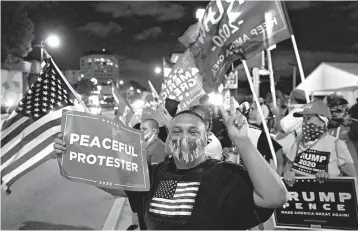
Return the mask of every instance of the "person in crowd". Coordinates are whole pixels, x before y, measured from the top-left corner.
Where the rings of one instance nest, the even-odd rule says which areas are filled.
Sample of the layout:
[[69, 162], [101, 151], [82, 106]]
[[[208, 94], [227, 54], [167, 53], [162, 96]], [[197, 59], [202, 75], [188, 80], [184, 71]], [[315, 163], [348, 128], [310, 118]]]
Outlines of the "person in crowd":
[[[275, 139], [282, 147], [283, 154], [286, 154], [296, 139], [302, 132], [302, 123], [303, 119], [299, 117], [298, 118], [293, 116], [294, 113], [302, 111], [302, 107], [306, 104], [306, 99], [304, 91], [298, 89], [294, 89], [291, 93], [288, 100], [287, 111], [288, 112], [283, 118], [282, 116], [280, 106], [274, 107], [271, 109], [275, 120], [275, 124], [277, 132], [275, 136]], [[283, 165], [278, 165], [280, 166], [279, 169]]]
[[[255, 111], [255, 113], [252, 113], [252, 115], [248, 117], [250, 124], [254, 124], [257, 126], [261, 126], [262, 122], [262, 119], [258, 112], [255, 102], [252, 102], [251, 105], [251, 111]], [[264, 100], [263, 98], [259, 98], [259, 102], [261, 106], [265, 120], [266, 124], [270, 113], [270, 111], [266, 104], [264, 104]], [[253, 116], [254, 115], [256, 116]]]
[[211, 132], [217, 137], [221, 144], [222, 148], [227, 147], [231, 147], [232, 143], [228, 135], [226, 127], [223, 120], [221, 111], [219, 110], [217, 106], [214, 105], [209, 102], [209, 96], [206, 94], [200, 98], [200, 105], [203, 105], [209, 107], [212, 113], [212, 125]]
[[307, 103], [305, 93], [304, 91], [298, 89], [294, 89], [291, 93], [289, 97], [288, 108], [288, 113], [285, 117], [281, 118], [281, 111], [280, 107], [273, 108], [272, 112], [275, 116], [276, 120], [275, 124], [278, 131], [280, 131], [283, 136], [283, 137], [288, 134], [293, 133], [294, 133], [295, 137], [299, 136], [302, 132], [301, 128], [303, 120], [300, 118], [294, 117], [293, 114], [302, 111], [302, 107]]
[[354, 121], [349, 118], [349, 114], [348, 101], [341, 96], [333, 94], [326, 97], [324, 101], [330, 109], [332, 116], [332, 120], [329, 121], [328, 130], [331, 135], [343, 140], [346, 144], [354, 162], [356, 172], [358, 172], [358, 156], [356, 147], [354, 139], [353, 140], [349, 134], [354, 133], [353, 129], [356, 129], [352, 126]]
[[355, 104], [350, 108], [349, 113], [350, 114], [352, 118], [354, 118], [358, 120], [358, 98], [356, 98], [356, 104]]
[[[197, 112], [186, 110], [176, 114], [169, 124], [169, 133], [167, 145], [167, 149], [174, 156], [173, 160], [149, 166], [150, 191], [142, 192], [143, 206], [143, 211], [147, 228], [151, 230], [159, 229], [172, 230], [177, 229], [182, 230], [195, 229], [199, 230], [214, 229], [232, 229], [239, 230], [248, 229], [268, 220], [273, 213], [274, 209], [283, 206], [287, 201], [287, 190], [280, 178], [260, 154], [249, 139], [248, 134], [248, 125], [246, 119], [238, 112], [232, 116], [224, 115], [229, 135], [245, 163], [247, 171], [242, 170], [240, 166], [227, 162], [212, 159], [206, 156], [204, 151], [207, 144], [207, 133], [204, 120]], [[66, 145], [62, 138], [62, 134], [58, 134], [53, 147], [60, 158], [66, 151]], [[125, 193], [121, 190], [101, 189], [117, 196], [126, 196], [133, 192]]]
[[[159, 125], [157, 121], [153, 119], [146, 119], [142, 121], [142, 123], [135, 124], [134, 128], [141, 130], [144, 136], [144, 141], [146, 149], [147, 160], [149, 165], [158, 164], [158, 163], [166, 161], [168, 157], [165, 153], [165, 143], [159, 139], [158, 135], [159, 131]], [[141, 194], [134, 192], [128, 196], [129, 203], [132, 211], [132, 225], [127, 229], [130, 230], [135, 229], [139, 227], [142, 231], [147, 229], [144, 221], [144, 215], [142, 211], [142, 206]]]
[[358, 153], [358, 98], [356, 98], [356, 104], [352, 106], [349, 112], [351, 124], [350, 126], [350, 130], [348, 134], [349, 137], [353, 142]]
[[[257, 124], [253, 124], [249, 122], [249, 137], [250, 139], [267, 162], [274, 166], [273, 158], [270, 149], [268, 140], [262, 126], [258, 126]], [[245, 102], [239, 106], [243, 109], [242, 113], [248, 117], [246, 118], [255, 118], [259, 115], [258, 111], [244, 105], [249, 105], [249, 102]], [[278, 162], [283, 162], [284, 158], [282, 150], [282, 146], [273, 139], [271, 137], [271, 140]], [[283, 163], [279, 164], [280, 168], [277, 169], [277, 173], [281, 176], [283, 173]], [[243, 160], [237, 156], [236, 163], [240, 164], [244, 166]], [[233, 155], [229, 150], [231, 149], [225, 149], [226, 155]], [[236, 162], [234, 158], [230, 158], [230, 161]]]
[[165, 143], [161, 140], [158, 138], [159, 130], [159, 125], [157, 121], [153, 119], [147, 119], [142, 121], [140, 125], [140, 129], [142, 132], [144, 136], [144, 140], [146, 148], [147, 156], [149, 165], [150, 164], [157, 164], [163, 161], [165, 161], [166, 157], [167, 157], [165, 153]]
[[212, 159], [223, 160], [222, 151], [222, 147], [220, 142], [217, 137], [216, 137], [212, 131], [212, 123], [213, 125], [212, 118], [212, 114], [210, 108], [206, 106], [202, 105], [196, 105], [192, 107], [191, 106], [190, 110], [194, 111], [200, 115], [204, 119], [207, 135], [208, 133], [208, 142], [206, 147], [205, 150], [206, 155], [212, 158]]
[[329, 107], [322, 101], [318, 100], [305, 105], [302, 111], [294, 113], [294, 117], [303, 117], [302, 130], [302, 135], [298, 136], [295, 142], [286, 155], [287, 159], [284, 169], [284, 180], [290, 185], [294, 184], [296, 175], [301, 176], [316, 176], [317, 180], [321, 183], [330, 177], [347, 176], [356, 177], [357, 175], [352, 158], [346, 145], [345, 142], [333, 136], [328, 133], [328, 124], [332, 117]]

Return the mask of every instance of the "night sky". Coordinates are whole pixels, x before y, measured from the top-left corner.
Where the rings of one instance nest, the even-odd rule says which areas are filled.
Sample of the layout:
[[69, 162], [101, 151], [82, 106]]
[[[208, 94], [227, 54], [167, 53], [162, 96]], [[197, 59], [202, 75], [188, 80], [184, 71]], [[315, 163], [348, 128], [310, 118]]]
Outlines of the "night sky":
[[[34, 22], [36, 27], [34, 45], [42, 40], [50, 33], [56, 33], [61, 39], [61, 48], [47, 50], [53, 56], [55, 61], [62, 70], [73, 69], [79, 69], [79, 59], [82, 54], [92, 49], [107, 49], [117, 54], [120, 59], [120, 78], [129, 81], [129, 79], [140, 80], [144, 85], [149, 78], [158, 86], [160, 77], [154, 74], [154, 67], [162, 64], [162, 57], [170, 58], [172, 52], [183, 52], [185, 48], [177, 40], [191, 24], [196, 23], [195, 12], [197, 8], [206, 6], [208, 2], [204, 1], [198, 2], [176, 2], [172, 1], [168, 2], [161, 1], [153, 2], [145, 1], [113, 2], [23, 2], [26, 6], [29, 18]], [[320, 51], [347, 52], [351, 53], [358, 52], [358, 2], [286, 2], [292, 26], [299, 48], [314, 51]], [[289, 40], [278, 44], [278, 50], [284, 50], [293, 49]], [[39, 52], [36, 47], [27, 58], [39, 58]]]

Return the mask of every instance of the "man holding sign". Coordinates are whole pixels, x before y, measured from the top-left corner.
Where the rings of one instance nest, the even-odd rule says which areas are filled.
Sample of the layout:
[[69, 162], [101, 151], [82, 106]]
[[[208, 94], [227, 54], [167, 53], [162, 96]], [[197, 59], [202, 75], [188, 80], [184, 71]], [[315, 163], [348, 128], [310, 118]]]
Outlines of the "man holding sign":
[[[200, 115], [187, 109], [175, 115], [169, 126], [169, 136], [167, 142], [167, 150], [174, 156], [173, 160], [149, 167], [150, 183], [150, 190], [143, 193], [145, 221], [148, 229], [165, 229], [169, 230], [176, 229], [186, 230], [191, 229], [234, 229], [238, 230], [251, 228], [269, 219], [274, 209], [282, 206], [287, 200], [287, 190], [279, 177], [263, 158], [248, 138], [248, 125], [245, 117], [238, 112], [229, 116], [224, 111], [229, 136], [239, 151], [246, 164], [247, 171], [242, 170], [240, 166], [230, 163], [207, 158], [204, 151], [207, 144], [207, 135], [204, 121]], [[62, 141], [61, 133], [55, 141], [55, 151], [61, 155], [66, 152], [66, 144]], [[112, 190], [110, 193], [121, 196], [126, 196], [122, 190]]]
[[286, 155], [288, 160], [285, 167], [284, 174], [284, 178], [289, 185], [293, 185], [295, 181], [295, 174], [302, 176], [316, 176], [319, 182], [322, 182], [329, 177], [346, 176], [357, 177], [352, 158], [348, 149], [344, 142], [329, 134], [327, 128], [329, 120], [332, 118], [329, 107], [321, 101], [314, 101], [314, 102], [307, 104], [303, 107], [303, 111], [294, 113], [294, 117], [303, 117], [302, 132], [303, 134], [297, 138], [295, 142]]

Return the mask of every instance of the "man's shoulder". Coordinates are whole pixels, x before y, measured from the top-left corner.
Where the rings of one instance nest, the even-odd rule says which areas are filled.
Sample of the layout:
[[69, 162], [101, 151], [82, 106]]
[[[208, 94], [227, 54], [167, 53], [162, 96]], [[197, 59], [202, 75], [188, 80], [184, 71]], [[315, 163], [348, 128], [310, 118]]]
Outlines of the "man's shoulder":
[[163, 141], [158, 138], [156, 138], [149, 147], [149, 149], [153, 151], [154, 152], [162, 151], [163, 150], [164, 152], [165, 148], [165, 143]]

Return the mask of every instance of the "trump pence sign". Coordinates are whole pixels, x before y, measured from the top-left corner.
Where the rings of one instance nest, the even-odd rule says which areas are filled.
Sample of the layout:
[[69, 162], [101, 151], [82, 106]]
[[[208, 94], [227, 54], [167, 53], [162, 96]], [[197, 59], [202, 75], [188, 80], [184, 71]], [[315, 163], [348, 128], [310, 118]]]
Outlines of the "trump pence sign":
[[63, 138], [66, 144], [66, 154], [62, 156], [61, 165], [61, 175], [75, 182], [81, 182], [96, 185], [94, 186], [114, 189], [121, 189], [133, 191], [149, 191], [149, 186], [148, 167], [144, 149], [141, 145], [143, 138], [139, 131], [125, 126], [106, 117], [75, 111], [65, 113], [62, 119], [62, 128]]

